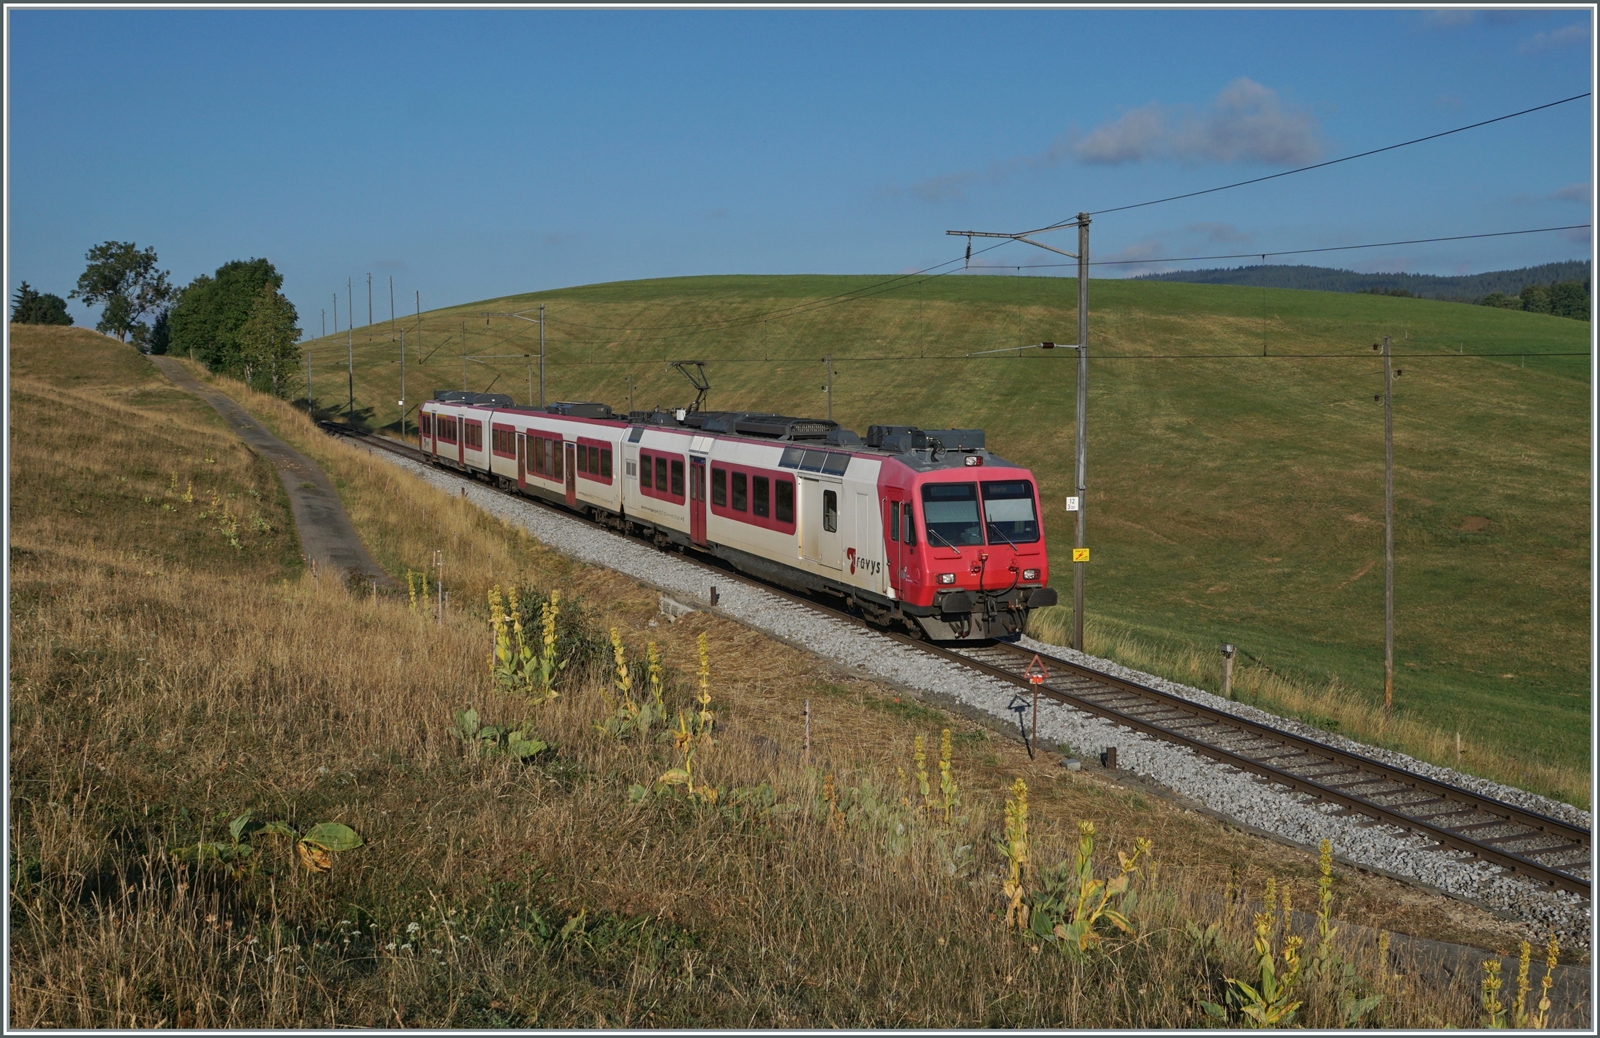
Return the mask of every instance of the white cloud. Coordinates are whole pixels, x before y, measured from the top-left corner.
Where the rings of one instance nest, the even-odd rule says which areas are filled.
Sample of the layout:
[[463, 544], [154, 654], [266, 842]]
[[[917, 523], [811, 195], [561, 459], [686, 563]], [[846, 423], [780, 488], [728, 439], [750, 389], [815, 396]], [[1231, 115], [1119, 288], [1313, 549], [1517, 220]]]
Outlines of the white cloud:
[[1519, 45], [1518, 52], [1523, 55], [1531, 55], [1550, 50], [1562, 49], [1588, 43], [1590, 39], [1590, 29], [1586, 24], [1575, 23], [1550, 32], [1541, 32], [1525, 40]]
[[1098, 128], [1074, 144], [1073, 152], [1080, 161], [1093, 163], [1116, 164], [1143, 160], [1154, 156], [1161, 143], [1169, 134], [1168, 117], [1159, 104], [1153, 102], [1140, 108], [1127, 112], [1119, 118]]
[[1197, 112], [1186, 107], [1167, 108], [1155, 103], [1130, 111], [1075, 142], [1073, 152], [1080, 161], [1095, 164], [1117, 164], [1169, 157], [1185, 162], [1296, 164], [1314, 161], [1324, 153], [1321, 131], [1312, 115], [1300, 107], [1284, 104], [1273, 90], [1242, 76], [1226, 86], [1204, 110]]
[[1189, 106], [1166, 107], [1156, 102], [1132, 110], [1084, 135], [1074, 132], [1061, 134], [1043, 151], [994, 162], [984, 168], [959, 171], [924, 179], [904, 188], [892, 185], [877, 190], [879, 197], [911, 196], [927, 202], [939, 203], [965, 200], [967, 188], [982, 184], [997, 184], [1024, 170], [1053, 168], [1070, 158], [1089, 164], [1117, 164], [1170, 158], [1189, 164], [1202, 162], [1292, 164], [1313, 162], [1323, 154], [1323, 138], [1315, 119], [1304, 109], [1283, 103], [1274, 91], [1247, 78], [1239, 78], [1222, 90], [1202, 111]]

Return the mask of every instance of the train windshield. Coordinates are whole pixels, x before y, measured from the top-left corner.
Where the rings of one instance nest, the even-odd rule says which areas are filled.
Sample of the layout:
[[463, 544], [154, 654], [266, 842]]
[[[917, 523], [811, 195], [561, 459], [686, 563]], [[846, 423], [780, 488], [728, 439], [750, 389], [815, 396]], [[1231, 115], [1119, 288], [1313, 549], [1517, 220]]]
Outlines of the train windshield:
[[984, 544], [983, 531], [979, 517], [976, 485], [972, 483], [937, 483], [924, 485], [922, 492], [924, 523], [930, 545], [956, 547]]
[[982, 487], [985, 516], [990, 543], [1008, 542], [1015, 544], [1038, 542], [1040, 534], [1034, 507], [1033, 486], [1027, 481], [983, 482]]

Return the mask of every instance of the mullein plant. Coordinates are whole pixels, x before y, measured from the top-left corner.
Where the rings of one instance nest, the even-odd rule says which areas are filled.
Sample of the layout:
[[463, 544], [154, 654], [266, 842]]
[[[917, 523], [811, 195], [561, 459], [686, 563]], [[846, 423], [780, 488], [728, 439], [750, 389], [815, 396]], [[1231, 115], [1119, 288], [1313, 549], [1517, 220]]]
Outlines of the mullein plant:
[[958, 786], [954, 778], [952, 768], [952, 741], [950, 728], [942, 730], [940, 757], [938, 765], [939, 775], [939, 783], [943, 813], [943, 823], [946, 828], [951, 827], [954, 808], [960, 803]]
[[537, 648], [527, 640], [521, 620], [521, 601], [514, 587], [509, 592], [509, 614], [499, 584], [488, 592], [493, 645], [489, 660], [489, 669], [496, 682], [508, 691], [526, 696], [535, 703], [545, 703], [557, 697], [551, 681], [564, 665], [555, 660], [554, 622], [559, 593], [552, 591], [551, 600], [544, 607], [546, 629], [542, 647]]
[[1272, 945], [1276, 884], [1269, 879], [1265, 900], [1265, 909], [1255, 915], [1253, 944], [1259, 980], [1255, 983], [1228, 977], [1227, 1007], [1202, 1000], [1201, 1006], [1206, 1015], [1218, 1023], [1230, 1022], [1230, 1009], [1240, 1024], [1254, 1028], [1278, 1028], [1290, 1026], [1303, 1000], [1293, 998], [1301, 974], [1300, 949], [1304, 941], [1298, 936], [1288, 936], [1281, 947], [1281, 966]]
[[[678, 725], [670, 733], [675, 748], [682, 756], [682, 765], [664, 772], [656, 781], [657, 788], [665, 786], [682, 786], [689, 797], [710, 804], [716, 804], [719, 792], [715, 787], [697, 780], [694, 769], [696, 753], [714, 746], [712, 735], [715, 717], [710, 709], [711, 699], [709, 690], [710, 664], [706, 636], [702, 631], [697, 641], [699, 664], [697, 675], [698, 689], [697, 697], [698, 711], [678, 711]], [[832, 792], [832, 774], [827, 779], [827, 791]], [[831, 811], [837, 811], [836, 804]]]
[[1027, 930], [1029, 925], [1029, 907], [1026, 901], [1025, 877], [1029, 859], [1028, 813], [1027, 787], [1023, 779], [1019, 777], [1013, 781], [1005, 808], [1005, 827], [1003, 839], [998, 848], [1007, 863], [1007, 876], [1002, 886], [1002, 894], [1007, 900], [1005, 923], [1007, 929]]

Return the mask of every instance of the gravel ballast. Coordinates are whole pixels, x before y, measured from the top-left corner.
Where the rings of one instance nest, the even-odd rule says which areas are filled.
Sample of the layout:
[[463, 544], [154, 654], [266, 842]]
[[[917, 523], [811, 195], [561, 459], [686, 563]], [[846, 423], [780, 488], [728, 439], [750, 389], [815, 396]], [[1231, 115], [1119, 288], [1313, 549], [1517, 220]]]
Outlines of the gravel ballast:
[[[1431, 841], [1396, 828], [1333, 813], [1339, 809], [1243, 773], [1172, 743], [1151, 738], [1063, 704], [1040, 700], [1040, 738], [1070, 747], [1090, 761], [1106, 748], [1116, 747], [1118, 768], [1180, 793], [1215, 813], [1308, 847], [1329, 838], [1339, 858], [1420, 882], [1526, 922], [1533, 940], [1554, 932], [1565, 946], [1589, 947], [1590, 903], [1581, 897], [1531, 884], [1491, 864], [1461, 854], [1428, 850]], [[1009, 710], [1017, 688], [744, 583], [728, 581], [686, 559], [532, 501], [524, 500], [377, 448], [368, 450], [451, 494], [464, 493], [469, 501], [570, 557], [625, 574], [672, 595], [705, 602], [716, 583], [720, 613], [861, 674], [898, 684], [1014, 725], [1018, 716]], [[1346, 749], [1587, 827], [1590, 815], [1572, 806], [1360, 743], [1217, 696], [1066, 649], [1024, 639], [1029, 648], [1085, 665], [1329, 745]]]

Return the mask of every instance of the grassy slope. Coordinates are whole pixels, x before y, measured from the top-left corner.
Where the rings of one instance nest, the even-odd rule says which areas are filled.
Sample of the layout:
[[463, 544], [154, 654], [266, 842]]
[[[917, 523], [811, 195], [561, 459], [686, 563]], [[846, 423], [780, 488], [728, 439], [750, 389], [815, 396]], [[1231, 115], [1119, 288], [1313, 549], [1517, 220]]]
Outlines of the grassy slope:
[[[1586, 356], [1524, 358], [1526, 352], [1587, 351], [1590, 326], [1577, 321], [1424, 300], [1109, 280], [1092, 285], [1089, 611], [1101, 629], [1211, 654], [1216, 641], [1233, 641], [1258, 665], [1314, 688], [1334, 683], [1375, 704], [1381, 695], [1383, 590], [1381, 369], [1368, 346], [1387, 333], [1404, 374], [1396, 383], [1396, 696], [1400, 709], [1465, 738], [1469, 769], [1477, 746], [1496, 757], [1495, 773], [1586, 803], [1589, 736], [1589, 363]], [[409, 397], [462, 385], [462, 355], [536, 352], [536, 327], [483, 313], [548, 305], [547, 397], [624, 403], [631, 375], [636, 406], [683, 404], [689, 388], [663, 361], [691, 357], [711, 361], [711, 406], [822, 413], [823, 355], [835, 355], [835, 418], [861, 431], [874, 421], [986, 427], [995, 450], [1036, 469], [1047, 502], [1058, 502], [1072, 487], [1073, 371], [1071, 352], [966, 360], [960, 353], [1073, 336], [1072, 285], [1054, 279], [971, 277], [914, 282], [862, 301], [754, 322], [744, 318], [876, 283], [868, 277], [710, 277], [596, 285], [493, 300], [422, 315], [422, 354], [408, 353]], [[398, 354], [383, 324], [355, 332], [357, 396], [375, 425], [397, 421]], [[468, 387], [528, 394], [525, 360], [468, 363]], [[319, 403], [344, 386], [344, 335], [313, 343]], [[1051, 544], [1070, 544], [1070, 523], [1057, 504], [1046, 520]], [[1423, 356], [1462, 349], [1494, 358]], [[1070, 568], [1057, 564], [1056, 586], [1070, 587]], [[1487, 530], [1464, 530], [1471, 515], [1489, 519]]]
[[[1301, 908], [1313, 904], [1315, 862], [1091, 775], [1028, 760], [1020, 746], [899, 697], [885, 686], [817, 671], [814, 659], [711, 615], [655, 626], [655, 594], [610, 572], [575, 565], [459, 501], [319, 433], [283, 404], [231, 390], [331, 472], [363, 534], [398, 572], [444, 548], [456, 607], [442, 626], [396, 599], [373, 600], [302, 572], [269, 469], [230, 442], [226, 427], [202, 404], [168, 386], [128, 349], [82, 330], [13, 329], [11, 617], [11, 1024], [34, 1027], [641, 1026], [1176, 1026], [1197, 1021], [1196, 998], [1249, 971], [1247, 914], [1223, 913], [1219, 947], [1199, 963], [1182, 924], [1218, 918], [1218, 891], [1244, 900], [1276, 874]], [[668, 702], [683, 702], [697, 634], [709, 640], [718, 744], [697, 758], [697, 774], [725, 789], [767, 782], [795, 814], [699, 810], [667, 797], [633, 805], [626, 791], [674, 762], [670, 744], [621, 743], [596, 735], [601, 674], [576, 675], [556, 704], [537, 710], [492, 689], [484, 669], [483, 590], [511, 578], [580, 597], [597, 628], [618, 627], [634, 658], [651, 638], [678, 674]], [[1005, 934], [997, 921], [1000, 864], [991, 849], [1007, 784], [1019, 774], [1032, 786], [1034, 859], [1047, 864], [1068, 853], [1079, 817], [1098, 822], [1102, 860], [1147, 834], [1157, 847], [1137, 921], [1143, 935], [1081, 965]], [[225, 837], [226, 822], [247, 809], [263, 820], [348, 822], [367, 840], [319, 877], [302, 870], [283, 840], [258, 836], [253, 871], [178, 870], [164, 848]], [[1508, 947], [1521, 930], [1461, 904], [1340, 868], [1337, 907], [1348, 919], [1417, 933]], [[913, 733], [932, 737], [951, 726], [962, 818], [942, 837], [903, 803]], [[529, 768], [465, 755], [443, 730], [462, 703], [475, 704], [491, 724], [531, 720], [558, 751]], [[1474, 977], [1439, 990], [1412, 982], [1370, 1018], [1401, 1028], [1473, 1021]], [[271, 524], [231, 545], [216, 522], [211, 490], [227, 510]], [[1338, 1019], [1335, 992], [1312, 985], [1301, 1020], [1318, 1027]], [[814, 768], [799, 761], [797, 699], [812, 701]], [[971, 844], [971, 881], [944, 871], [938, 848]], [[833, 772], [848, 821], [828, 824], [821, 771]], [[23, 431], [70, 427], [80, 435], [72, 452]], [[872, 811], [857, 799], [868, 781], [888, 796]], [[909, 826], [908, 846], [896, 848], [895, 820]]]

